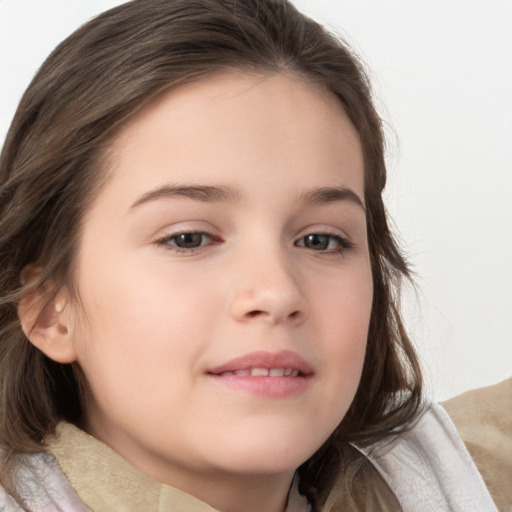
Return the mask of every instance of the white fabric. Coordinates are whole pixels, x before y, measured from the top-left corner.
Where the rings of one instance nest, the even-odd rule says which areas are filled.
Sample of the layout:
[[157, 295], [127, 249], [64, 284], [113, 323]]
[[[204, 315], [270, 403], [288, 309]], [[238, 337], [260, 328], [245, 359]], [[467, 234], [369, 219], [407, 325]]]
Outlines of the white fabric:
[[411, 431], [400, 436], [397, 441], [381, 448], [374, 449], [366, 454], [385, 479], [395, 494], [404, 512], [499, 512], [496, 507], [481, 477], [455, 427], [448, 415], [440, 405], [433, 404]]
[[312, 510], [311, 506], [305, 496], [301, 495], [298, 488], [299, 478], [297, 473], [293, 480], [292, 484], [288, 498], [287, 506], [285, 512], [311, 512]]
[[21, 456], [22, 463], [18, 468], [16, 476], [17, 488], [24, 501], [23, 508], [0, 487], [0, 512], [91, 512], [89, 508], [81, 501], [69, 484], [65, 476], [54, 457], [49, 453], [41, 453], [29, 456]]

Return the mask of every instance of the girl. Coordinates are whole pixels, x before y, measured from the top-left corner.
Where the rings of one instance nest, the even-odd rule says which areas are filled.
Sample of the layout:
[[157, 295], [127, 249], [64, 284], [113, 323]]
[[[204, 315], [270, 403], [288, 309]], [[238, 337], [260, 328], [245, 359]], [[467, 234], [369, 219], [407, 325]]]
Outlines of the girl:
[[220, 510], [224, 511], [375, 510], [495, 510], [490, 496], [448, 417], [438, 406], [423, 408], [421, 371], [398, 312], [400, 281], [410, 273], [388, 229], [382, 197], [386, 176], [381, 125], [372, 103], [368, 81], [351, 50], [284, 0], [134, 0], [101, 15], [67, 38], [50, 56], [24, 94], [1, 155], [0, 321], [2, 482], [4, 510]]

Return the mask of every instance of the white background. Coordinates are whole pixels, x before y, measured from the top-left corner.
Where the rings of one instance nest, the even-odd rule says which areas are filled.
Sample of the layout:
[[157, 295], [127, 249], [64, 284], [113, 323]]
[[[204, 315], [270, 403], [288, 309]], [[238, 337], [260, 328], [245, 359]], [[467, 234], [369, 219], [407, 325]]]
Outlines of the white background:
[[[432, 395], [441, 400], [471, 388], [494, 383], [512, 374], [512, 0], [294, 0], [299, 8], [346, 38], [362, 56], [369, 68], [389, 139], [388, 160], [390, 178], [386, 198], [404, 248], [417, 275], [418, 293], [408, 293], [405, 305], [407, 325], [425, 361], [425, 372]], [[0, 141], [4, 138], [19, 98], [36, 70], [53, 47], [82, 23], [94, 15], [121, 2], [114, 0], [0, 0]]]

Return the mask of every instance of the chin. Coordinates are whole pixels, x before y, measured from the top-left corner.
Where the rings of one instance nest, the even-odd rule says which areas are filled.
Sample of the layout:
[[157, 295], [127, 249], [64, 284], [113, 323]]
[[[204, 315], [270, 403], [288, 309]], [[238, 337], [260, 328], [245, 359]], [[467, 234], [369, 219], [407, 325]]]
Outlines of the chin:
[[264, 430], [251, 430], [233, 435], [226, 450], [219, 454], [219, 458], [224, 460], [226, 469], [239, 473], [266, 474], [274, 474], [294, 471], [304, 462], [316, 452], [329, 436], [330, 432], [320, 437], [318, 432], [304, 429], [300, 431], [281, 430], [268, 427]]

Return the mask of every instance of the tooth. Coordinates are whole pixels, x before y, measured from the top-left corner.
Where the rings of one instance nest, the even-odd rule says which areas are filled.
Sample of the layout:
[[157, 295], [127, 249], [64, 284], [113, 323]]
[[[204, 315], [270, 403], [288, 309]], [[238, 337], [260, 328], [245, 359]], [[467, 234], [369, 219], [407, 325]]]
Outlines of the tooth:
[[293, 370], [291, 369], [293, 368], [286, 368], [284, 371], [284, 376], [289, 376], [291, 375]]
[[295, 377], [297, 377], [299, 374], [299, 370], [293, 370], [290, 375], [290, 376]]
[[234, 372], [235, 375], [240, 376], [245, 376], [250, 375], [250, 370], [238, 370]]
[[251, 376], [268, 376], [269, 372], [268, 369], [262, 368], [252, 368], [251, 371]]
[[280, 377], [284, 376], [284, 369], [282, 368], [274, 368], [269, 370], [269, 376], [274, 377]]
[[234, 372], [230, 371], [227, 371], [222, 373], [221, 372], [221, 376], [230, 376], [234, 375]]

